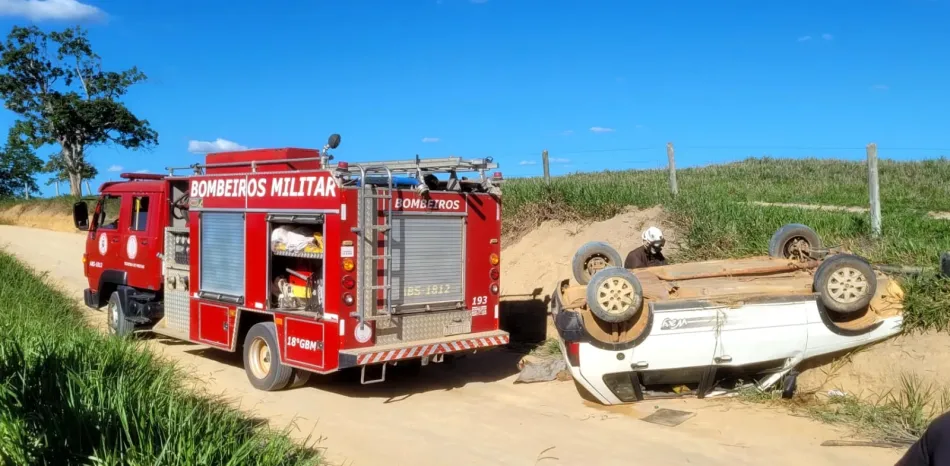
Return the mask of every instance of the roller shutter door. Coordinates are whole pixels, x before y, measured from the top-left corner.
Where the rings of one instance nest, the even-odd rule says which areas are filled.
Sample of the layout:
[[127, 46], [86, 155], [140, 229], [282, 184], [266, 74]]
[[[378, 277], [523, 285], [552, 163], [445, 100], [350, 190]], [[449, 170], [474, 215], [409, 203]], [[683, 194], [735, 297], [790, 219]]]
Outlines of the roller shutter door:
[[437, 303], [464, 301], [464, 216], [394, 215], [390, 237], [392, 241], [392, 303], [395, 307]]
[[202, 292], [217, 293], [234, 297], [244, 297], [245, 271], [245, 244], [244, 240], [245, 228], [244, 214], [239, 212], [202, 212], [200, 224], [200, 288]]

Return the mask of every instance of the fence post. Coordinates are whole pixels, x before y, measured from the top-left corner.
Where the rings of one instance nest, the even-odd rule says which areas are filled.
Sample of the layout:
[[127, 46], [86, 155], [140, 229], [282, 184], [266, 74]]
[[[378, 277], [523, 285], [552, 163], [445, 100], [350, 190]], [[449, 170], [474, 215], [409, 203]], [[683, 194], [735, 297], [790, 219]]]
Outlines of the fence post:
[[872, 236], [876, 238], [881, 235], [881, 215], [879, 191], [879, 180], [878, 167], [877, 148], [875, 143], [869, 143], [866, 148], [867, 156], [868, 180], [869, 190]]
[[[89, 179], [85, 180], [86, 188], [89, 196], [92, 196], [93, 194], [90, 183]], [[81, 193], [81, 188], [80, 191]]]
[[549, 160], [548, 150], [543, 150], [542, 153], [543, 172], [545, 181], [546, 183], [550, 183]]
[[60, 184], [58, 180], [56, 181], [55, 182], [55, 192], [57, 197], [61, 196], [60, 195]]
[[671, 194], [674, 196], [678, 196], [678, 186], [676, 177], [676, 173], [674, 151], [674, 147], [672, 142], [667, 143], [668, 168], [669, 172], [669, 182]]

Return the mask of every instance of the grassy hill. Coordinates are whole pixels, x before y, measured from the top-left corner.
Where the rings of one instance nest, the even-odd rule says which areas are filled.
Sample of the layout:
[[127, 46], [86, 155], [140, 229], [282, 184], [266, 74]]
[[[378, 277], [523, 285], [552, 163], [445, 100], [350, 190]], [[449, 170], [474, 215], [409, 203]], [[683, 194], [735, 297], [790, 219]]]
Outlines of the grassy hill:
[[[661, 205], [670, 213], [684, 240], [681, 261], [765, 254], [769, 237], [783, 224], [793, 222], [804, 223], [817, 230], [826, 244], [846, 247], [876, 263], [937, 267], [941, 251], [950, 251], [950, 220], [932, 218], [928, 212], [950, 212], [950, 160], [942, 159], [917, 162], [879, 161], [883, 237], [877, 240], [870, 238], [869, 214], [756, 205], [751, 202], [816, 204], [861, 207], [868, 206], [867, 170], [865, 164], [837, 160], [756, 158], [729, 164], [678, 170], [679, 196], [670, 195], [666, 170], [607, 171], [556, 177], [548, 184], [541, 178], [510, 179], [504, 187], [505, 232], [512, 237], [544, 220], [590, 219], [599, 220], [613, 216], [626, 206], [647, 207]], [[903, 279], [907, 297], [906, 325], [908, 329], [927, 328], [946, 330], [950, 321], [950, 282], [932, 275]]]

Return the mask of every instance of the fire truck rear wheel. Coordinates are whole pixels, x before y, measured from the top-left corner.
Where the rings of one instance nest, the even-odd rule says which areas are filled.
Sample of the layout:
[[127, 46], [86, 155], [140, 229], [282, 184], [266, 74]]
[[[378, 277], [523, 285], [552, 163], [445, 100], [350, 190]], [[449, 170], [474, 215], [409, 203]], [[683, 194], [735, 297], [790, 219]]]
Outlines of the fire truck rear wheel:
[[120, 298], [118, 292], [113, 292], [110, 297], [107, 307], [107, 316], [110, 332], [116, 336], [124, 337], [132, 333], [134, 329], [134, 324], [126, 319], [125, 310]]
[[274, 391], [286, 388], [290, 382], [294, 372], [292, 367], [283, 364], [280, 360], [279, 347], [277, 343], [277, 335], [275, 326], [273, 322], [260, 322], [251, 327], [244, 340], [243, 350], [244, 366], [249, 380], [255, 388], [266, 391]]
[[291, 389], [298, 388], [303, 386], [307, 383], [311, 376], [312, 372], [300, 369], [294, 368], [293, 371], [293, 379], [289, 384], [287, 388]]

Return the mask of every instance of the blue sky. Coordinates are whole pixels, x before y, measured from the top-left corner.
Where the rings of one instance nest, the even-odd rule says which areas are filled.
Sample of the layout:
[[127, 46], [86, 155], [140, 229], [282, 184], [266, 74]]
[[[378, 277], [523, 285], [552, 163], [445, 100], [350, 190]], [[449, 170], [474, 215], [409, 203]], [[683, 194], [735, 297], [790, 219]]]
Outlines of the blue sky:
[[[862, 158], [865, 144], [876, 141], [882, 157], [909, 159], [950, 155], [950, 0], [699, 1], [435, 0], [293, 0], [268, 4], [258, 1], [0, 0], [0, 27], [35, 23], [48, 30], [82, 23], [108, 69], [139, 66], [151, 79], [131, 91], [126, 102], [141, 117], [149, 119], [160, 136], [160, 145], [148, 152], [106, 147], [89, 150], [89, 159], [101, 169], [97, 183], [118, 175], [108, 169], [162, 171], [164, 166], [193, 164], [209, 146], [278, 147], [321, 147], [331, 132], [342, 134], [337, 160], [399, 159], [420, 156], [493, 156], [507, 177], [540, 174], [540, 151], [549, 149], [553, 174], [623, 168], [647, 168], [665, 165], [665, 143], [675, 142], [679, 167], [765, 155]], [[5, 110], [1, 124], [14, 120]]]

